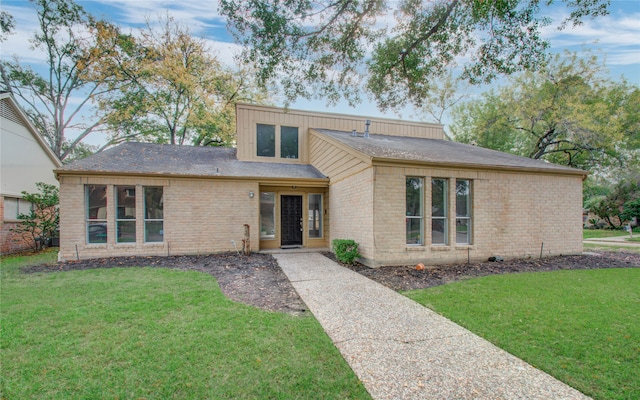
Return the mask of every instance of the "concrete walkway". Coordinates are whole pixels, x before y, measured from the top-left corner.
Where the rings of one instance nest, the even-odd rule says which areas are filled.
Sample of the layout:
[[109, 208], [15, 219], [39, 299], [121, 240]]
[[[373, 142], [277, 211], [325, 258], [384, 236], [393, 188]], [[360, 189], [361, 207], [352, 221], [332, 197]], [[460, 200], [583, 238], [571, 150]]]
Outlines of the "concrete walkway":
[[625, 247], [640, 248], [640, 242], [634, 242], [626, 240], [631, 236], [627, 235], [601, 238], [595, 238], [582, 240], [584, 244], [593, 244], [609, 246], [618, 246]]
[[319, 253], [273, 254], [297, 291], [374, 399], [587, 399], [584, 395], [441, 316], [405, 297], [357, 273], [342, 267]]

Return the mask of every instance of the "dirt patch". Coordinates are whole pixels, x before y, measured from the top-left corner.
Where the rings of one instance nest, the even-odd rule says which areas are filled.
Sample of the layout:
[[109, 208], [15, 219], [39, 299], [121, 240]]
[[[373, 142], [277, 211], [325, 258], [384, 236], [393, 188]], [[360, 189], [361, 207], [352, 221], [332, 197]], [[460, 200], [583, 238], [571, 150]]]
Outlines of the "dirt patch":
[[216, 278], [224, 294], [232, 300], [255, 306], [265, 310], [283, 312], [291, 314], [303, 314], [306, 310], [306, 306], [276, 262], [272, 255], [255, 253], [248, 256], [231, 252], [219, 254], [187, 256], [151, 257], [122, 257], [91, 259], [28, 267], [22, 270], [27, 273], [81, 270], [102, 268], [147, 267], [169, 268], [190, 271], [198, 271], [210, 274]]
[[[215, 276], [224, 294], [233, 300], [255, 306], [262, 309], [298, 315], [307, 312], [307, 308], [275, 260], [271, 255], [255, 253], [247, 256], [235, 253], [224, 253], [211, 255], [156, 257], [123, 257], [92, 259], [26, 267], [22, 270], [27, 273], [67, 271], [103, 268], [146, 267], [170, 268], [188, 271], [200, 271]], [[425, 270], [419, 271], [413, 266], [401, 266], [372, 269], [360, 264], [345, 266], [396, 291], [400, 291], [432, 287], [463, 279], [505, 273], [583, 269], [616, 268], [640, 268], [640, 254], [620, 252], [602, 252], [595, 255], [563, 256], [540, 259], [512, 260], [501, 262], [488, 262], [459, 265], [448, 265], [428, 266]], [[326, 253], [329, 258], [336, 259], [332, 253]]]
[[[526, 259], [510, 260], [499, 262], [489, 262], [455, 265], [444, 265], [428, 266], [422, 271], [416, 270], [415, 265], [409, 266], [397, 266], [372, 269], [360, 264], [352, 265], [342, 265], [359, 273], [396, 291], [404, 291], [431, 287], [445, 284], [464, 279], [506, 273], [531, 272], [565, 270], [615, 268], [640, 268], [640, 254], [636, 253], [614, 252], [601, 252], [599, 253], [570, 256], [559, 256], [540, 259]], [[335, 260], [334, 255], [324, 254]]]

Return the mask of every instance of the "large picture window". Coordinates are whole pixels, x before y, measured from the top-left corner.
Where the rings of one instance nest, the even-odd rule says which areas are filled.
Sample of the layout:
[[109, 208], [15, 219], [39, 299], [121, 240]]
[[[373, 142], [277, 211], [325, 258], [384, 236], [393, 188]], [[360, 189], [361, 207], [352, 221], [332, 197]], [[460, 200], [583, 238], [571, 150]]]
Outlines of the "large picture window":
[[271, 192], [260, 192], [260, 239], [275, 239], [275, 220], [276, 216], [275, 214], [276, 210], [275, 205], [275, 193]]
[[471, 213], [472, 209], [471, 180], [456, 180], [456, 243], [461, 244], [471, 244], [472, 224]]
[[423, 244], [423, 219], [423, 210], [424, 206], [423, 197], [424, 190], [423, 185], [423, 178], [415, 177], [406, 177], [406, 243], [412, 245], [418, 245]]
[[163, 187], [144, 187], [144, 224], [145, 242], [163, 242], [164, 238], [163, 219]]
[[130, 243], [136, 241], [136, 207], [135, 186], [115, 186], [116, 196], [116, 225], [117, 237], [116, 241], [119, 243]]
[[273, 125], [257, 124], [257, 155], [263, 157], [275, 157], [276, 142], [275, 133], [275, 126]]
[[309, 238], [322, 238], [323, 234], [322, 229], [322, 216], [323, 212], [322, 198], [322, 194], [309, 194], [308, 199], [308, 224]]
[[106, 185], [85, 185], [85, 192], [86, 218], [86, 227], [87, 243], [107, 243], [107, 189]]
[[292, 127], [282, 126], [280, 131], [281, 135], [280, 142], [281, 140], [281, 152], [280, 157], [283, 158], [297, 159], [299, 157], [298, 134], [298, 127]]
[[444, 245], [448, 244], [448, 194], [448, 179], [439, 179], [432, 179], [431, 192], [432, 196], [431, 213], [431, 221], [432, 225], [431, 232], [432, 244], [439, 245]]

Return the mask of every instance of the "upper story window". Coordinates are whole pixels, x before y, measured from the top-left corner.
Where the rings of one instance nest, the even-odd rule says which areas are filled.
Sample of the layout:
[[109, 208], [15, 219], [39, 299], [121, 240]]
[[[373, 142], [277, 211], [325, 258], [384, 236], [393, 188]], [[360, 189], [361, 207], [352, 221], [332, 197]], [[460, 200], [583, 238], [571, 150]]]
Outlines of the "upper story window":
[[298, 141], [298, 127], [293, 127], [281, 126], [281, 152], [280, 157], [283, 158], [298, 159], [299, 150]]
[[299, 159], [299, 130], [297, 127], [279, 126], [264, 124], [256, 124], [256, 141], [257, 145], [256, 152], [257, 156], [262, 157], [268, 157], [294, 159]]
[[275, 126], [271, 125], [257, 124], [257, 155], [264, 157], [275, 157], [275, 152], [276, 148], [275, 143], [276, 142], [275, 135]]

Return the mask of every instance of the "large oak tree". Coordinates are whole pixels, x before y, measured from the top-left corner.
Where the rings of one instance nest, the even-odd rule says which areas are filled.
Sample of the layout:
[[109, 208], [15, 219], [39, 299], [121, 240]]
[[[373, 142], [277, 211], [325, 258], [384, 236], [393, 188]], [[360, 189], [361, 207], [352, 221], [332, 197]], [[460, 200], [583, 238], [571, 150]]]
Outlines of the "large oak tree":
[[[402, 0], [398, 3], [382, 0], [221, 0], [221, 11], [227, 18], [237, 40], [247, 48], [243, 60], [259, 68], [258, 78], [261, 85], [277, 81], [289, 102], [299, 96], [323, 98], [331, 103], [344, 98], [353, 104], [359, 100], [363, 86], [373, 95], [381, 109], [394, 108], [410, 103], [420, 107], [432, 86], [453, 67], [461, 65], [463, 78], [472, 83], [489, 82], [499, 75], [535, 68], [545, 63], [549, 44], [541, 36], [541, 28], [551, 23], [544, 12], [559, 1], [475, 0]], [[567, 0], [562, 2], [568, 10], [568, 17], [563, 25], [580, 23], [585, 18], [606, 15], [610, 0]]]

